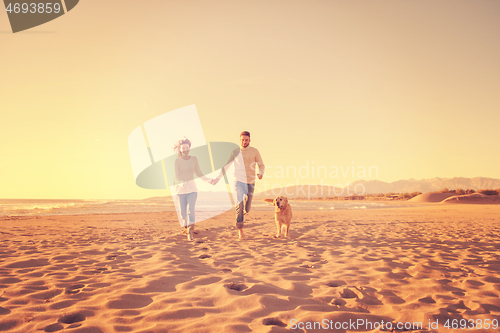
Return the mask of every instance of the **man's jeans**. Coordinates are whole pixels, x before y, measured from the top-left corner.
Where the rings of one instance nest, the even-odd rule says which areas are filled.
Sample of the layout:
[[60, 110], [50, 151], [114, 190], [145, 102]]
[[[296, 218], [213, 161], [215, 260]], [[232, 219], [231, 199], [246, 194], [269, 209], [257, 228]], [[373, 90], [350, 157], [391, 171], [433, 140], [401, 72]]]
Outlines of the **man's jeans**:
[[253, 196], [255, 185], [236, 181], [235, 187], [237, 200], [236, 209], [236, 224], [237, 228], [243, 228], [244, 220], [244, 214], [249, 212], [251, 208], [251, 204]]

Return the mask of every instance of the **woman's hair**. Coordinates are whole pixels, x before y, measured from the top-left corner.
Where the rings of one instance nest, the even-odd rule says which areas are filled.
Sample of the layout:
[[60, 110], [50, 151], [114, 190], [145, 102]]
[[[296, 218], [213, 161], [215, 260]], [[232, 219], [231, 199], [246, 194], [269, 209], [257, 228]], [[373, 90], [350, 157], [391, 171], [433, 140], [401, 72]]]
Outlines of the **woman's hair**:
[[174, 143], [174, 147], [173, 148], [174, 152], [178, 154], [178, 157], [182, 156], [181, 155], [180, 149], [182, 144], [188, 144], [190, 148], [191, 146], [191, 141], [184, 136], [184, 139], [182, 139]]

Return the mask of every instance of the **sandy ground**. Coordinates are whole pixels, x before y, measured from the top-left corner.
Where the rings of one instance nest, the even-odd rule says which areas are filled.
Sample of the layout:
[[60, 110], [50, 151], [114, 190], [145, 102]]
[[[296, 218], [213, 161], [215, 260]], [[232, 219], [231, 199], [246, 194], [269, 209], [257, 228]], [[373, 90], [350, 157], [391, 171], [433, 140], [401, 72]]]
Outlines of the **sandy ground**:
[[[232, 211], [198, 224], [195, 242], [188, 242], [180, 232], [175, 213], [94, 215], [0, 218], [0, 331], [17, 332], [294, 332], [342, 332], [387, 330], [388, 323], [398, 331], [431, 332], [495, 332], [491, 325], [500, 319], [500, 205], [435, 204], [434, 205], [362, 211], [294, 212], [290, 239], [273, 239], [275, 228], [272, 212], [251, 212], [246, 225], [247, 240], [237, 242]], [[464, 330], [443, 327], [449, 318], [449, 325], [466, 326]], [[429, 322], [440, 325], [429, 329]], [[421, 322], [423, 327], [409, 326]]]

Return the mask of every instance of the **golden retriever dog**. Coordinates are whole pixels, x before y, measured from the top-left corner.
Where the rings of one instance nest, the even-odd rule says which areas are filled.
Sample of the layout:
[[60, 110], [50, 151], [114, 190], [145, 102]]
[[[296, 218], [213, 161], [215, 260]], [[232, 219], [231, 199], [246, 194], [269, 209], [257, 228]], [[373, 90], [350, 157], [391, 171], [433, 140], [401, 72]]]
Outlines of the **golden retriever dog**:
[[292, 211], [291, 207], [288, 203], [288, 199], [283, 196], [278, 196], [274, 199], [273, 204], [275, 207], [275, 219], [277, 230], [276, 238], [280, 238], [282, 233], [282, 227], [286, 226], [285, 237], [288, 237], [290, 224], [292, 217]]

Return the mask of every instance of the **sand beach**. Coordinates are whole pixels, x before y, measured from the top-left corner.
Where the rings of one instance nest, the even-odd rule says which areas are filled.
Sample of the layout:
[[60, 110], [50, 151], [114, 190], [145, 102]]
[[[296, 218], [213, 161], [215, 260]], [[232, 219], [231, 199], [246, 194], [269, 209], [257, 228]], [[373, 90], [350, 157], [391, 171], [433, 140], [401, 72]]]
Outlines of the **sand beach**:
[[[468, 332], [494, 332], [492, 325], [500, 320], [500, 244], [499, 205], [429, 204], [389, 209], [329, 211], [325, 212], [295, 211], [289, 239], [273, 239], [275, 228], [272, 212], [257, 211], [250, 214], [245, 228], [248, 239], [237, 242], [232, 211], [198, 224], [195, 242], [188, 242], [179, 229], [175, 212], [83, 215], [66, 216], [2, 217], [0, 223], [0, 331], [19, 332], [307, 332], [395, 331], [452, 332], [451, 323], [466, 324]], [[450, 328], [444, 327], [448, 319]]]

